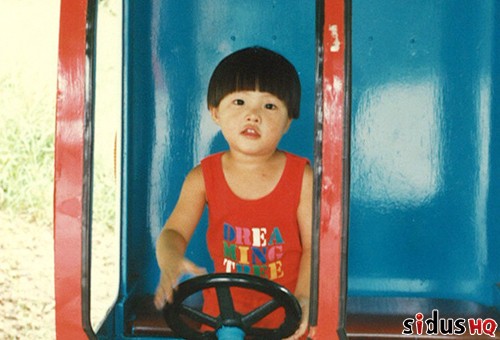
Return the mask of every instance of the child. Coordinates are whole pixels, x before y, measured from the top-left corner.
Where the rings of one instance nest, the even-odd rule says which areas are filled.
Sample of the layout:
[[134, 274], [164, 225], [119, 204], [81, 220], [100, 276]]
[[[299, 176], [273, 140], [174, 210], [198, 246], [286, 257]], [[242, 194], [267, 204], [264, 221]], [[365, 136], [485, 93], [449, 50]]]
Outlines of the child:
[[[235, 52], [221, 61], [211, 77], [208, 90], [208, 106], [213, 120], [220, 128], [230, 150], [207, 157], [187, 175], [177, 203], [158, 238], [156, 254], [161, 273], [160, 281], [155, 296], [155, 305], [159, 309], [172, 300], [172, 291], [180, 275], [186, 272], [202, 274], [206, 271], [184, 258], [185, 249], [207, 203], [209, 214], [209, 225], [207, 233], [208, 249], [214, 262], [215, 272], [241, 272], [261, 276], [287, 287], [299, 300], [303, 313], [303, 318], [300, 327], [291, 338], [296, 339], [305, 333], [307, 327], [309, 296], [311, 220], [312, 210], [312, 169], [305, 159], [277, 149], [277, 145], [290, 126], [292, 119], [299, 117], [300, 83], [295, 68], [281, 55], [260, 47], [252, 47]], [[236, 305], [251, 310], [261, 304], [256, 295], [240, 294], [233, 297]], [[204, 312], [215, 312], [213, 305], [216, 297], [205, 295]]]

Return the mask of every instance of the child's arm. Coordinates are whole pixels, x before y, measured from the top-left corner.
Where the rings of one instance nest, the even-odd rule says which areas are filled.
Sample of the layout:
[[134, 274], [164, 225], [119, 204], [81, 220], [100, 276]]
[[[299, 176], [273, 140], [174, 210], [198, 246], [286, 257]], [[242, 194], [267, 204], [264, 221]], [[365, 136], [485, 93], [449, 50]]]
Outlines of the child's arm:
[[297, 285], [294, 294], [300, 303], [302, 310], [302, 320], [299, 329], [289, 339], [299, 339], [307, 330], [309, 315], [310, 278], [311, 270], [311, 248], [312, 226], [312, 203], [313, 181], [313, 172], [310, 166], [307, 165], [304, 172], [301, 195], [297, 215], [299, 224], [302, 247], [302, 252]]
[[155, 296], [155, 305], [159, 310], [164, 306], [166, 301], [171, 302], [173, 287], [176, 287], [178, 277], [187, 271], [196, 274], [203, 274], [205, 270], [198, 267], [188, 260], [183, 257], [188, 243], [198, 223], [204, 208], [206, 200], [203, 176], [201, 167], [197, 166], [187, 176], [185, 180], [177, 203], [173, 211], [164, 226], [156, 242], [156, 253], [157, 261], [161, 271], [161, 276]]

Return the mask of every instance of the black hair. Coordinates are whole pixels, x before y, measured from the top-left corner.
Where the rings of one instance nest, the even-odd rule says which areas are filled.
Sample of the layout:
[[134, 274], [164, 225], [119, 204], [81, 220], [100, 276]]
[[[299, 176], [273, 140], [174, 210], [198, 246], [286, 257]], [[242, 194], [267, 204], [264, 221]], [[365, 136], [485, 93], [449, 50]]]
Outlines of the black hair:
[[228, 94], [238, 91], [251, 91], [256, 90], [273, 94], [285, 103], [290, 118], [299, 118], [301, 89], [300, 82], [296, 69], [288, 60], [279, 54], [270, 50], [257, 46], [243, 49], [235, 52], [224, 58], [216, 67], [210, 79], [207, 96], [207, 103], [209, 108], [218, 106], [221, 100]]

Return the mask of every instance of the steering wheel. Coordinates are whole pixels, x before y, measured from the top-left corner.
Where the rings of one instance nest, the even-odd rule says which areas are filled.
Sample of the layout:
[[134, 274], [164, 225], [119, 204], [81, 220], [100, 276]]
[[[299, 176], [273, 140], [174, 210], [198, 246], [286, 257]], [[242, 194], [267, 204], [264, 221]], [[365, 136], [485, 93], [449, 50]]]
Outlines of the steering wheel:
[[[163, 312], [165, 318], [169, 326], [180, 336], [190, 339], [217, 339], [216, 331], [222, 327], [236, 327], [242, 330], [246, 338], [265, 339], [281, 339], [292, 335], [299, 326], [302, 313], [301, 308], [297, 300], [289, 290], [279, 284], [257, 276], [237, 273], [216, 273], [195, 277], [181, 283], [174, 292], [173, 303], [166, 305]], [[263, 293], [271, 297], [271, 300], [244, 315], [235, 310], [230, 289], [232, 287], [240, 287]], [[218, 317], [211, 316], [182, 302], [194, 294], [213, 287], [216, 292], [220, 313]], [[259, 328], [252, 326], [281, 306], [285, 311], [285, 321], [276, 329]], [[201, 332], [187, 322], [186, 317], [191, 320], [212, 327], [214, 331]]]

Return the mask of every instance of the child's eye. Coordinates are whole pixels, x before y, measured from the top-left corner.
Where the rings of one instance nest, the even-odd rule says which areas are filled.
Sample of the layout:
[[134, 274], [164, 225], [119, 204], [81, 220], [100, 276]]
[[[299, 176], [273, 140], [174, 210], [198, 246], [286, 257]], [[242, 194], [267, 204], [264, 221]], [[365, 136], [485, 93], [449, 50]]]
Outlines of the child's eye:
[[233, 99], [233, 104], [238, 105], [236, 106], [240, 106], [244, 105], [245, 101], [244, 103], [244, 100], [240, 99], [235, 99], [234, 101]]
[[276, 105], [271, 103], [267, 103], [266, 105], [265, 103], [265, 108], [269, 110], [273, 110], [277, 109], [277, 106]]

